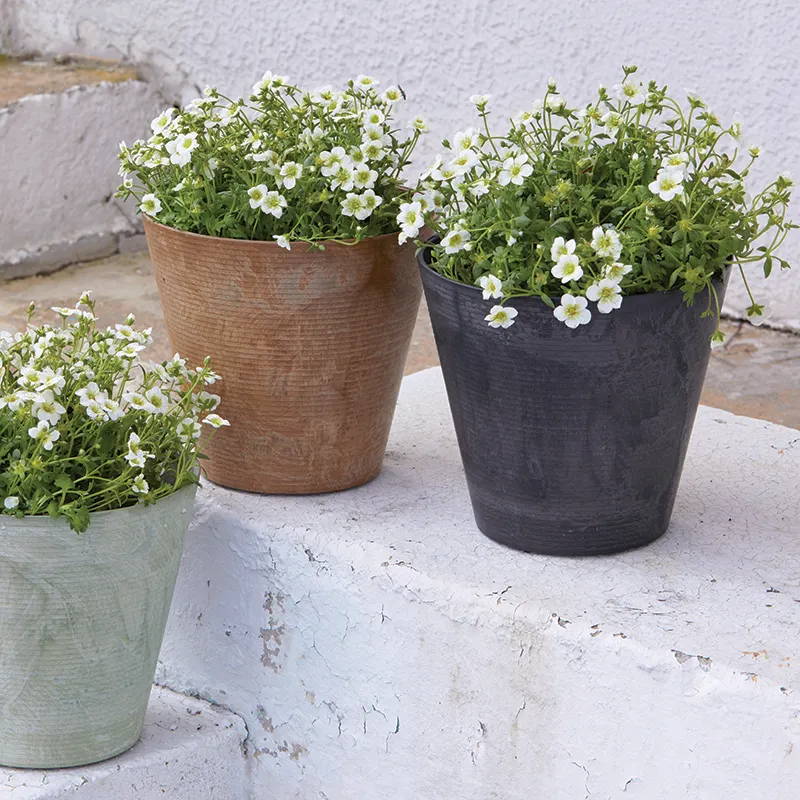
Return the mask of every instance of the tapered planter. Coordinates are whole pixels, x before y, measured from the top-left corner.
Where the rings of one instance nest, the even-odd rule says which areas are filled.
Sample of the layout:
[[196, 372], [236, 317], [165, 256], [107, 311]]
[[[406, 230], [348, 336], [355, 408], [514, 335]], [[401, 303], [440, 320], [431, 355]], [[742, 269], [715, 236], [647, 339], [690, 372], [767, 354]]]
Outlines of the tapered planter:
[[195, 486], [190, 486], [154, 504], [92, 514], [89, 529], [78, 535], [63, 520], [46, 517], [0, 518], [0, 764], [13, 767], [50, 768], [84, 765], [111, 757], [131, 748], [140, 735], [179, 564], [183, 539], [194, 501]]
[[[605, 316], [594, 310], [590, 324], [569, 330], [539, 298], [516, 298], [508, 304], [519, 310], [515, 324], [506, 329], [491, 329], [483, 319], [493, 302], [484, 301], [480, 290], [442, 277], [428, 266], [429, 250], [419, 255], [421, 273], [476, 521], [486, 536], [517, 549], [555, 555], [582, 555], [610, 553], [647, 544], [662, 535], [668, 526], [709, 357], [709, 339], [715, 328], [715, 319], [700, 316], [709, 301], [706, 294], [698, 296], [693, 306], [687, 308], [679, 291], [625, 297], [621, 308]], [[721, 300], [725, 290], [722, 280], [717, 289]]]
[[421, 293], [412, 244], [398, 246], [395, 233], [349, 245], [328, 242], [322, 252], [301, 243], [293, 243], [289, 252], [272, 242], [215, 238], [175, 230], [145, 218], [145, 227], [170, 337], [175, 348], [195, 364], [207, 354], [225, 379], [214, 388], [222, 397], [220, 412], [232, 425], [205, 443], [204, 473], [215, 483], [234, 488], [265, 493], [317, 493], [351, 488], [373, 479], [380, 470]]

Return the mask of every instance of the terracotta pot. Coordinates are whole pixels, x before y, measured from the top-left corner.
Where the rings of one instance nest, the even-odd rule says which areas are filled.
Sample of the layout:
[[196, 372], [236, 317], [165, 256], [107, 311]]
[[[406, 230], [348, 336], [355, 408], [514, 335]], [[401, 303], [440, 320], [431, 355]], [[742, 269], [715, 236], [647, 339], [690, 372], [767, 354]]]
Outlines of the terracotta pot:
[[413, 244], [398, 246], [395, 233], [352, 244], [327, 243], [323, 252], [295, 242], [289, 252], [272, 242], [225, 239], [178, 231], [145, 218], [145, 228], [169, 334], [174, 348], [195, 365], [207, 354], [223, 380], [212, 388], [223, 397], [219, 412], [232, 423], [203, 443], [208, 459], [202, 465], [207, 478], [223, 486], [264, 493], [302, 494], [335, 491], [361, 485], [379, 474], [421, 295]]

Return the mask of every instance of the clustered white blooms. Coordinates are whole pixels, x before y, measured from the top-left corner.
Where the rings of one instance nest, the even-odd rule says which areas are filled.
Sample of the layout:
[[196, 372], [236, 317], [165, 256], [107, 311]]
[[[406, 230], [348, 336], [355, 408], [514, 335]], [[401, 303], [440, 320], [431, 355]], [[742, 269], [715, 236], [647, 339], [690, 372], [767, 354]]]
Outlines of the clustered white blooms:
[[291, 85], [286, 77], [266, 72], [247, 98], [229, 99], [212, 87], [180, 110], [168, 108], [151, 122], [152, 137], [119, 147], [123, 182], [117, 195], [136, 198], [143, 213], [163, 223], [179, 229], [221, 237], [272, 240], [287, 250], [293, 241], [356, 240], [397, 231], [395, 219], [410, 194], [401, 184], [401, 175], [420, 136], [427, 128], [425, 121], [416, 117], [404, 132], [392, 121], [396, 108], [405, 95], [394, 85], [380, 91], [376, 79], [361, 74], [340, 91], [327, 87], [310, 92]]
[[[538, 296], [568, 328], [589, 324], [594, 313], [609, 314], [620, 308], [626, 295], [680, 289], [687, 304], [706, 291], [709, 305], [702, 312], [720, 318], [715, 282], [730, 264], [737, 264], [750, 292], [742, 264], [761, 261], [768, 276], [773, 264], [789, 265], [775, 253], [794, 224], [786, 219], [792, 181], [781, 175], [751, 198], [743, 184], [760, 149], [752, 147], [740, 158], [738, 122], [725, 128], [700, 99], [689, 94], [687, 109], [653, 81], [646, 86], [634, 79], [635, 67], [624, 67], [624, 79], [611, 93], [601, 86], [596, 100], [580, 108], [570, 108], [551, 79], [543, 98], [513, 118], [506, 133], [493, 134], [489, 125], [489, 95], [472, 96], [481, 126], [460, 130], [442, 144], [446, 151], [421, 175], [412, 198], [398, 209], [399, 240], [417, 239], [426, 224], [436, 236], [426, 244], [432, 268], [449, 278], [481, 288], [484, 300], [500, 301], [484, 317], [491, 328], [509, 328], [519, 315], [507, 302], [519, 297]], [[748, 316], [757, 325], [763, 320], [765, 310], [751, 295]], [[722, 339], [719, 329], [711, 339]]]
[[139, 355], [151, 341], [150, 329], [137, 330], [132, 314], [122, 323], [103, 329], [97, 326], [91, 293], [85, 292], [74, 307], [56, 307], [51, 310], [63, 319], [60, 326], [31, 324], [35, 306], [29, 306], [27, 329], [16, 333], [0, 332], [0, 514], [63, 516], [76, 530], [86, 529], [90, 512], [119, 508], [141, 501], [152, 502], [197, 480], [198, 450], [202, 422], [215, 429], [229, 424], [214, 412], [220, 399], [205, 389], [219, 379], [207, 362], [193, 369], [178, 355], [158, 365], [143, 361]]

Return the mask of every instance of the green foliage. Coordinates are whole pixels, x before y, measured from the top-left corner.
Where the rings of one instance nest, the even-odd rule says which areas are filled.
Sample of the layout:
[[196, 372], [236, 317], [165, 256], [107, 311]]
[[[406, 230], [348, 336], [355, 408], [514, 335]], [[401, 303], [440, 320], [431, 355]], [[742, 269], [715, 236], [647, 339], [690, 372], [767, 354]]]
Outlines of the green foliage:
[[[644, 86], [633, 79], [636, 67], [625, 67], [623, 80], [613, 94], [601, 88], [595, 101], [579, 109], [569, 107], [551, 82], [542, 101], [514, 118], [502, 136], [491, 132], [486, 99], [474, 97], [481, 129], [462, 131], [443, 144], [447, 151], [421, 178], [414, 200], [425, 214], [425, 221], [443, 240], [433, 247], [433, 267], [447, 277], [472, 285], [489, 275], [501, 282], [503, 301], [520, 296], [539, 296], [549, 305], [561, 295], [592, 299], [602, 280], [615, 282], [619, 296], [679, 288], [688, 303], [729, 265], [762, 262], [765, 276], [776, 266], [790, 266], [776, 252], [791, 228], [798, 227], [786, 219], [792, 181], [782, 175], [750, 197], [744, 183], [760, 150], [752, 147], [742, 153], [740, 124], [724, 126], [699, 98], [690, 95], [683, 105], [654, 81]], [[597, 229], [619, 242], [617, 247], [597, 248]], [[751, 296], [750, 316], [757, 319], [764, 311]], [[572, 250], [559, 255], [557, 236]]]
[[401, 89], [392, 86], [379, 94], [374, 80], [364, 75], [350, 81], [342, 92], [328, 89], [310, 92], [288, 84], [285, 78], [267, 73], [253, 88], [250, 98], [229, 99], [212, 88], [178, 112], [169, 108], [152, 122], [153, 137], [120, 147], [121, 175], [125, 178], [117, 196], [138, 198], [141, 210], [164, 224], [183, 230], [220, 237], [277, 241], [286, 248], [291, 241], [358, 240], [396, 231], [397, 204], [408, 195], [399, 178], [426, 124], [415, 119], [407, 136], [392, 123], [394, 108], [403, 97]]
[[46, 514], [67, 519], [76, 531], [86, 530], [91, 512], [121, 508], [140, 502], [151, 503], [197, 480], [198, 444], [202, 420], [214, 428], [228, 424], [212, 412], [220, 399], [202, 389], [217, 380], [208, 363], [191, 370], [178, 355], [160, 365], [142, 361], [138, 355], [150, 342], [150, 330], [135, 330], [132, 315], [116, 326], [99, 330], [90, 293], [84, 293], [75, 308], [53, 308], [62, 319], [62, 326], [32, 325], [33, 305], [29, 310], [27, 329], [18, 333], [0, 332], [0, 514], [21, 516]]

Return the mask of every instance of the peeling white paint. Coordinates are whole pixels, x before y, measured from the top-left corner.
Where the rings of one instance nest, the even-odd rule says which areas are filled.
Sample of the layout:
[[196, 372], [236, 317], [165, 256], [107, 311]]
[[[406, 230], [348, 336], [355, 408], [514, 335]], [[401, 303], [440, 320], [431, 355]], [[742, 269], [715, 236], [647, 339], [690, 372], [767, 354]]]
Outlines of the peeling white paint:
[[256, 496], [206, 485], [190, 532], [159, 669], [160, 680], [179, 690], [196, 692], [232, 708], [247, 721], [255, 796], [279, 800], [390, 798], [394, 800], [527, 800], [538, 798], [704, 798], [794, 800], [800, 793], [800, 675], [796, 633], [800, 615], [800, 541], [797, 536], [800, 432], [706, 408], [700, 411], [670, 532], [649, 548], [608, 558], [564, 559], [519, 554], [488, 541], [474, 527], [439, 370], [428, 370], [405, 379], [383, 475], [366, 487], [338, 494], [296, 498]]

